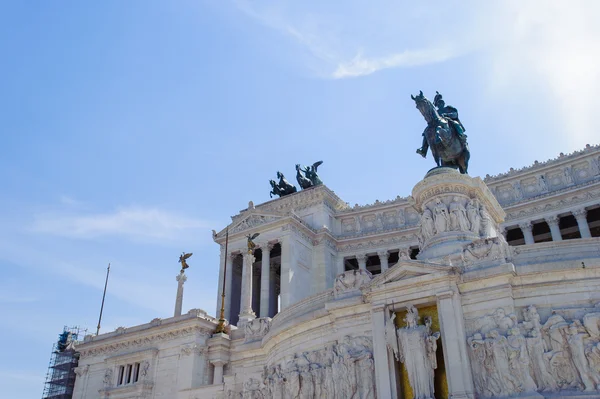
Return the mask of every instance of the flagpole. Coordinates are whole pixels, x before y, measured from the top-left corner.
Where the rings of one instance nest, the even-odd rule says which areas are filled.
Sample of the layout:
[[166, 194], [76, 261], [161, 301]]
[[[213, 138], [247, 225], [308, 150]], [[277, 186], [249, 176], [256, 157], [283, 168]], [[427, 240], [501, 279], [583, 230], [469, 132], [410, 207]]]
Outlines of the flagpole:
[[224, 314], [225, 308], [226, 283], [227, 264], [228, 250], [228, 228], [227, 226], [226, 235], [225, 249], [224, 264], [223, 283], [222, 287], [221, 302], [220, 316], [218, 324], [215, 333], [223, 333], [227, 334], [227, 330], [225, 324], [225, 318]]
[[107, 284], [109, 276], [110, 268], [110, 264], [109, 262], [107, 269], [107, 273], [106, 277], [104, 290], [103, 294], [102, 301], [97, 329], [96, 336], [97, 334], [98, 336], [101, 325], [101, 321], [103, 310], [105, 299], [106, 292], [107, 288]]

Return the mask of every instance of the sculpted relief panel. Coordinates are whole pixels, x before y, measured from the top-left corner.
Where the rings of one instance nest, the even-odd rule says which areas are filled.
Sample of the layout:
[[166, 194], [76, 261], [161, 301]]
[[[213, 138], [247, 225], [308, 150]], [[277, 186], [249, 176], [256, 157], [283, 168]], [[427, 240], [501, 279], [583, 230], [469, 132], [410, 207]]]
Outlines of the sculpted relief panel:
[[271, 398], [278, 399], [288, 398], [292, 399], [346, 399], [351, 398], [372, 399], [376, 398], [373, 354], [371, 338], [363, 336], [355, 337], [345, 336], [341, 342], [335, 342], [319, 350], [297, 353], [290, 358], [276, 363], [265, 366], [261, 379], [253, 378], [248, 379], [243, 385], [243, 390], [240, 394], [228, 390], [228, 397], [232, 398], [255, 399]]
[[424, 247], [434, 236], [453, 231], [471, 233], [476, 236], [485, 238], [490, 236], [494, 227], [494, 223], [484, 205], [479, 203], [478, 199], [464, 199], [463, 197], [456, 196], [446, 199], [448, 206], [442, 198], [438, 198], [424, 206], [419, 225], [420, 231], [420, 241], [421, 247]]
[[531, 305], [522, 310], [523, 320], [520, 324], [514, 314], [506, 315], [503, 309], [499, 309], [495, 312], [478, 320], [480, 330], [467, 339], [471, 358], [471, 364], [476, 392], [480, 398], [515, 395], [524, 392], [553, 392], [564, 390], [595, 392], [600, 389], [600, 310], [585, 314], [581, 320], [577, 319], [569, 321], [555, 311], [543, 324], [535, 306]]

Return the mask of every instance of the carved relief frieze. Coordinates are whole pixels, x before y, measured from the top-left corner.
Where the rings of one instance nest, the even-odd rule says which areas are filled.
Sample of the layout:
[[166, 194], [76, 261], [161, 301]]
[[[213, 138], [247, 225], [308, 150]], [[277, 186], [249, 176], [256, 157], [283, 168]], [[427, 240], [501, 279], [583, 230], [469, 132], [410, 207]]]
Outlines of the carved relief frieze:
[[263, 318], [257, 318], [250, 321], [244, 325], [244, 343], [255, 342], [253, 341], [261, 340], [269, 331], [271, 323], [271, 318], [265, 317]]
[[[362, 336], [354, 337], [346, 336], [341, 340], [327, 345], [321, 349], [297, 353], [292, 357], [265, 366], [261, 376], [252, 376], [243, 383], [241, 398], [255, 399], [288, 397], [293, 398], [356, 398], [375, 399], [375, 380], [372, 341], [370, 337]], [[232, 392], [229, 397], [240, 397], [239, 393]]]
[[254, 214], [244, 219], [234, 227], [230, 229], [230, 234], [242, 231], [259, 226], [263, 224], [269, 223], [277, 220], [281, 218], [275, 216], [259, 215]]
[[558, 312], [553, 312], [543, 324], [535, 306], [531, 305], [522, 310], [523, 321], [519, 323], [515, 314], [506, 315], [502, 308], [496, 310], [493, 314], [471, 321], [471, 326], [478, 325], [477, 331], [467, 339], [471, 358], [471, 363], [475, 386], [478, 396], [484, 398], [510, 396], [525, 392], [558, 392], [564, 390], [576, 390], [590, 392], [598, 392], [600, 387], [600, 312], [594, 311], [587, 313], [580, 319], [569, 320]]
[[334, 283], [334, 297], [336, 299], [350, 295], [354, 293], [358, 293], [361, 287], [371, 281], [373, 277], [369, 271], [362, 269], [356, 269], [347, 271], [337, 276]]

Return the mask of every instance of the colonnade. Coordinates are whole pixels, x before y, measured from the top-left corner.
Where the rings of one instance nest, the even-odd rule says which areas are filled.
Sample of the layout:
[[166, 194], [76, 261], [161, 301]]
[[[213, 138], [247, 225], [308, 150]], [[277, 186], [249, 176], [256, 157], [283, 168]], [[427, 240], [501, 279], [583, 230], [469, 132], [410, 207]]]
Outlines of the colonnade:
[[[587, 208], [579, 208], [571, 211], [570, 212], [576, 220], [581, 238], [589, 238], [592, 236], [587, 219]], [[544, 221], [547, 223], [551, 233], [552, 241], [562, 241], [563, 239], [559, 225], [560, 221], [560, 216], [557, 214], [544, 217]], [[535, 243], [533, 232], [533, 221], [526, 221], [519, 224], [518, 228], [522, 231], [524, 240], [526, 245], [533, 244]]]
[[[272, 251], [277, 242], [258, 244], [256, 250], [261, 250], [260, 274], [255, 272], [256, 262], [255, 254], [241, 253], [239, 250], [226, 254], [227, 270], [225, 281], [225, 319], [237, 325], [238, 315], [248, 317], [272, 317], [278, 312], [277, 271], [273, 263]], [[242, 261], [241, 270], [241, 282], [239, 274], [239, 260], [240, 256]], [[220, 307], [220, 296], [218, 305]]]
[[[355, 258], [358, 264], [358, 269], [367, 270], [367, 263], [369, 256], [375, 256], [379, 258], [382, 273], [389, 269], [389, 263], [390, 255], [397, 251], [393, 250], [382, 249], [377, 251], [373, 255], [369, 252], [363, 252], [349, 256], [340, 255], [337, 270], [337, 274], [345, 273], [345, 263], [347, 259]], [[399, 260], [404, 259], [409, 259], [412, 249], [407, 247], [398, 249], [398, 254]]]

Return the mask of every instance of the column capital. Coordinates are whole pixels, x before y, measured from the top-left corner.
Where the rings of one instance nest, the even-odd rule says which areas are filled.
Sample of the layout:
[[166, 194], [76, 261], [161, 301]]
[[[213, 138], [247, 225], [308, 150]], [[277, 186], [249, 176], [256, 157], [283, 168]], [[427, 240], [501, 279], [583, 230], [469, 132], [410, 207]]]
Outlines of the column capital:
[[176, 281], [180, 283], [181, 284], [185, 283], [187, 280], [187, 275], [186, 277], [185, 273], [181, 272], [176, 277]]
[[560, 219], [557, 215], [552, 215], [544, 218], [546, 222], [547, 222], [549, 226], [552, 225], [556, 225], [556, 227], [559, 223]]
[[436, 294], [437, 299], [440, 300], [452, 298], [454, 296], [455, 292], [451, 290], [447, 290]]
[[365, 253], [360, 253], [362, 254], [356, 254], [355, 257], [359, 262], [366, 262], [366, 261], [368, 257]]
[[381, 258], [386, 257], [384, 258], [389, 258], [389, 251], [387, 250], [379, 250], [378, 252], [377, 250], [377, 255]]
[[579, 208], [571, 211], [571, 212], [576, 219], [578, 218], [582, 218], [582, 219], [587, 217], [587, 209], [583, 208]]
[[229, 257], [230, 261], [232, 261], [236, 258], [238, 257], [239, 253], [235, 252], [231, 252], [228, 254], [228, 259]]
[[526, 222], [519, 223], [519, 225], [518, 225], [521, 230], [531, 232], [533, 227], [530, 221], [526, 221]]

